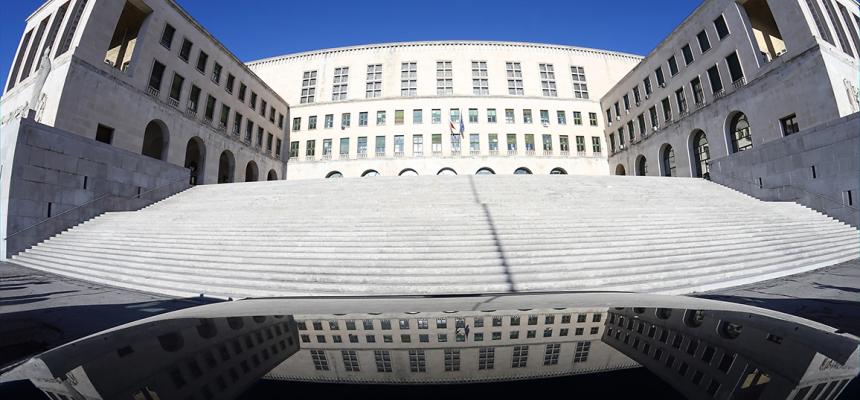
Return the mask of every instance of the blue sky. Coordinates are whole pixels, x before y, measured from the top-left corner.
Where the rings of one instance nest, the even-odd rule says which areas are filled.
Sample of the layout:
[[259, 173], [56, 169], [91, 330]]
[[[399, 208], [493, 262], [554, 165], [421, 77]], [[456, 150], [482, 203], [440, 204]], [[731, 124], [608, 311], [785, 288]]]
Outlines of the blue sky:
[[[349, 45], [398, 41], [462, 39], [524, 41], [583, 46], [645, 55], [691, 12], [701, 0], [544, 0], [532, 2], [517, 0], [502, 0], [366, 1], [342, 0], [301, 2], [292, 0], [179, 0], [179, 4], [238, 56], [243, 61], [308, 50]], [[41, 4], [43, 0], [4, 0], [0, 30], [0, 69], [4, 83], [23, 31], [24, 19]], [[659, 8], [654, 6], [655, 1], [663, 3]]]

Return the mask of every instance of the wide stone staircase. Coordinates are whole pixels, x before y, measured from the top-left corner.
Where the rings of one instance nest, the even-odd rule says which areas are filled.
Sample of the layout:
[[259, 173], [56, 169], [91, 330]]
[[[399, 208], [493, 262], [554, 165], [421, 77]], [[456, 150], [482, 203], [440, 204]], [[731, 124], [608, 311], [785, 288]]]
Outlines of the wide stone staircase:
[[177, 296], [205, 295], [227, 297], [428, 294], [451, 294], [572, 290], [583, 291], [628, 291], [680, 294], [745, 284], [816, 269], [860, 257], [858, 230], [794, 203], [763, 202], [702, 179], [646, 177], [530, 176], [446, 176], [390, 177], [264, 182], [198, 186], [139, 211], [106, 213], [58, 235], [14, 257], [12, 262], [23, 266], [100, 283]]

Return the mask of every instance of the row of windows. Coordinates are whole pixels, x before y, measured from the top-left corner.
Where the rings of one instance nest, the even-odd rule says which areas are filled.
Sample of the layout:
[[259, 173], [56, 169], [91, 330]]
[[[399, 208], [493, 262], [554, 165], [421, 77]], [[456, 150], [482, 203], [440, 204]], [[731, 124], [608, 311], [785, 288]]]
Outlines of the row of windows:
[[[502, 340], [503, 336], [503, 332], [498, 331], [494, 332], [474, 332], [472, 341], [481, 342], [485, 340], [485, 335], [488, 340]], [[538, 334], [538, 330], [527, 330], [523, 336], [520, 331], [510, 331], [507, 336], [511, 340], [536, 338]], [[315, 343], [328, 343], [328, 336], [320, 334], [318, 335], [302, 334], [301, 339], [303, 343], [312, 343], [312, 339], [315, 339]], [[452, 335], [456, 342], [466, 342], [468, 339], [468, 333], [463, 329], [458, 329], [458, 333]], [[436, 343], [445, 343], [449, 341], [449, 334], [445, 333], [439, 333], [435, 335]], [[364, 336], [364, 343], [372, 344], [377, 343], [377, 335], [368, 334]], [[412, 343], [413, 336], [408, 334], [401, 334], [399, 337], [399, 343]], [[429, 343], [431, 339], [431, 334], [418, 334], [418, 343]], [[570, 328], [560, 328], [557, 332], [557, 337], [567, 337], [571, 335]], [[553, 337], [554, 328], [546, 327], [541, 334], [543, 338], [548, 338]], [[354, 334], [348, 334], [347, 339], [349, 343], [360, 343], [361, 336]], [[394, 343], [396, 335], [382, 335], [382, 343]], [[342, 335], [331, 335], [331, 343], [343, 343], [344, 339]], [[573, 330], [573, 336], [581, 336], [586, 334], [585, 328], [580, 327]], [[599, 333], [599, 327], [590, 327], [588, 331], [590, 335], [594, 335]]]
[[[408, 353], [410, 372], [427, 372], [427, 356], [425, 350], [417, 349], [410, 349]], [[461, 363], [461, 349], [443, 349], [443, 367], [446, 372], [460, 371]], [[495, 366], [495, 358], [496, 348], [490, 347], [481, 347], [478, 352], [478, 370], [493, 370]], [[530, 345], [512, 346], [511, 368], [523, 368], [527, 367]], [[391, 353], [387, 350], [374, 350], [374, 363], [376, 367], [376, 372], [393, 372]], [[360, 365], [357, 350], [341, 350], [341, 356], [346, 372], [360, 372]], [[544, 346], [543, 366], [557, 365], [561, 351], [561, 343], [551, 343]], [[329, 371], [330, 367], [326, 352], [322, 350], [310, 349], [312, 363], [316, 371]], [[586, 362], [590, 351], [590, 342], [577, 342], [573, 362], [578, 363]]]
[[[500, 145], [506, 149], [508, 155], [518, 155], [518, 134], [511, 133], [503, 136], [507, 142]], [[423, 134], [412, 134], [412, 156], [422, 156], [425, 151]], [[393, 148], [395, 156], [405, 156], [406, 142], [406, 135], [393, 135]], [[443, 134], [430, 134], [430, 149], [432, 154], [441, 155], [443, 151]], [[387, 136], [381, 135], [375, 137], [373, 152], [376, 157], [384, 157], [386, 153]], [[361, 136], [356, 139], [355, 154], [359, 157], [365, 157], [369, 152], [368, 136]], [[479, 155], [481, 151], [481, 134], [468, 134], [468, 143], [470, 154]], [[554, 153], [553, 144], [553, 134], [544, 134], [538, 137], [542, 140], [541, 147], [544, 155], [550, 155]], [[464, 139], [458, 132], [450, 135], [450, 149], [453, 154], [460, 154]], [[500, 147], [499, 135], [492, 133], [486, 136], [488, 147], [490, 154], [498, 154]], [[535, 134], [522, 134], [525, 150], [527, 155], [536, 151]], [[571, 150], [568, 135], [558, 135], [559, 155], [569, 154]], [[350, 137], [339, 138], [339, 154], [341, 158], [348, 157], [350, 153]], [[317, 155], [317, 139], [310, 139], [305, 142], [305, 157], [312, 158]], [[329, 159], [333, 154], [333, 139], [322, 139], [322, 156]], [[576, 151], [580, 155], [584, 155], [586, 151], [585, 136], [575, 136]], [[601, 152], [600, 137], [592, 136], [591, 141], [592, 154], [598, 156]], [[290, 158], [299, 157], [300, 141], [291, 141], [290, 146]]]
[[[268, 118], [271, 123], [275, 123], [276, 108], [251, 89], [248, 99], [248, 105], [251, 110], [258, 110], [259, 115], [265, 118], [268, 111]], [[235, 92], [238, 100], [245, 105], [248, 90], [247, 85], [242, 82], [238, 82], [238, 92], [236, 89], [237, 78], [231, 73], [227, 73], [223, 83], [224, 90], [231, 95]], [[160, 41], [161, 45], [169, 51], [172, 50], [176, 29], [168, 23], [164, 28]], [[169, 99], [173, 99], [177, 104], [180, 99], [182, 85], [184, 78], [175, 72], [171, 86]], [[189, 63], [194, 44], [188, 38], [184, 38], [178, 52], [178, 56], [183, 62]], [[195, 65], [198, 72], [206, 76], [209, 64], [209, 55], [199, 48]], [[222, 65], [213, 60], [211, 71], [209, 75], [211, 81], [220, 88], [224, 73]], [[149, 86], [157, 91], [160, 90], [161, 82], [164, 66], [156, 61], [159, 71], [154, 66]], [[198, 100], [200, 89], [192, 84], [192, 92], [189, 98], [188, 109], [196, 112]], [[278, 128], [283, 129], [283, 116], [282, 112], [277, 112], [277, 121]], [[211, 121], [211, 115], [207, 115]]]
[[[454, 95], [454, 70], [452, 61], [436, 61], [436, 95]], [[489, 95], [489, 78], [487, 60], [471, 61], [471, 72], [473, 95]], [[365, 98], [382, 97], [382, 64], [369, 64], [366, 69]], [[402, 62], [401, 67], [401, 96], [417, 96], [417, 62]], [[521, 62], [505, 62], [505, 73], [509, 95], [524, 95]], [[348, 96], [349, 66], [339, 66], [334, 69], [332, 88], [332, 101], [346, 100]], [[540, 63], [539, 68], [539, 77], [543, 96], [558, 97], [554, 64]], [[300, 104], [314, 103], [316, 99], [318, 70], [303, 71], [300, 98]], [[589, 95], [584, 67], [580, 66], [571, 66], [570, 71], [573, 84], [573, 96], [578, 99], [588, 99]]]
[[814, 23], [821, 38], [832, 45], [837, 46], [836, 39], [832, 36], [829, 26], [832, 25], [835, 29], [839, 44], [843, 52], [853, 58], [855, 55], [851, 48], [851, 42], [854, 44], [854, 50], [858, 52], [857, 56], [860, 56], [860, 38], [858, 38], [858, 30], [860, 30], [860, 17], [852, 13], [844, 5], [837, 1], [835, 3], [838, 8], [837, 14], [837, 8], [833, 6], [832, 0], [822, 0], [827, 14], [823, 13], [818, 0], [805, 0], [812, 14]]
[[[393, 325], [402, 330], [410, 329], [411, 324], [415, 324], [420, 329], [429, 329], [433, 319], [421, 318], [416, 320], [404, 319], [393, 320], [389, 319], [341, 320], [334, 319], [326, 321], [319, 320], [307, 321], [298, 321], [297, 326], [300, 331], [310, 330], [319, 331], [327, 330], [331, 331], [340, 330], [342, 321], [347, 330], [356, 330], [359, 325], [365, 330], [372, 330], [376, 329], [391, 330]], [[575, 316], [577, 323], [588, 323], [588, 314], [577, 314], [546, 315], [542, 318], [538, 315], [533, 314], [527, 316], [525, 322], [520, 315], [484, 317], [458, 317], [451, 319], [453, 328], [464, 328], [469, 324], [475, 328], [485, 327], [485, 322], [494, 327], [502, 327], [506, 319], [509, 326], [519, 326], [524, 322], [528, 325], [538, 325], [541, 319], [545, 325], [552, 325], [557, 323], [566, 324], [572, 324]], [[447, 329], [449, 325], [449, 317], [436, 317], [435, 322], [436, 329]], [[594, 313], [591, 318], [591, 322], [601, 322], [602, 314]]]
[[[451, 108], [449, 112], [450, 124], [460, 124], [462, 117], [460, 108]], [[411, 122], [416, 125], [424, 123], [424, 109], [413, 109]], [[387, 122], [387, 111], [381, 110], [376, 112], [375, 126], [385, 126]], [[558, 110], [554, 114], [557, 125], [567, 125], [568, 116], [566, 111]], [[478, 108], [468, 108], [468, 123], [479, 123], [480, 119]], [[340, 120], [341, 129], [350, 128], [352, 121], [352, 113], [342, 113]], [[431, 124], [442, 124], [442, 109], [431, 109]], [[550, 110], [539, 110], [540, 123], [545, 126], [549, 126], [551, 122]], [[405, 119], [405, 110], [394, 110], [394, 125], [404, 125]], [[534, 123], [532, 109], [522, 109], [522, 123], [529, 124]], [[512, 124], [516, 123], [515, 109], [504, 109], [505, 123]], [[495, 108], [487, 108], [486, 113], [486, 123], [497, 123], [497, 112]], [[369, 112], [358, 112], [358, 126], [365, 127], [369, 125]], [[573, 124], [579, 126], [583, 125], [583, 113], [574, 110], [571, 114]], [[323, 128], [330, 129], [334, 127], [334, 114], [325, 114]], [[308, 116], [306, 129], [315, 130], [318, 124], [317, 116]], [[302, 127], [302, 117], [295, 117], [292, 121], [292, 131], [300, 131]], [[597, 113], [588, 112], [588, 121], [590, 126], [598, 126]], [[457, 128], [452, 125], [452, 129]]]

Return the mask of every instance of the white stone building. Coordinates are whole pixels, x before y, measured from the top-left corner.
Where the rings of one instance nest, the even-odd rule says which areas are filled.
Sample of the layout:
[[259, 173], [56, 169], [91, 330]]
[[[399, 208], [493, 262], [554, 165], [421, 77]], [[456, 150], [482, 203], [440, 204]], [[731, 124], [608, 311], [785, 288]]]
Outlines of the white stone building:
[[291, 104], [289, 179], [323, 178], [331, 176], [471, 174], [480, 173], [535, 173], [608, 174], [598, 99], [642, 58], [615, 52], [555, 45], [500, 42], [448, 41], [378, 44], [313, 51], [250, 62], [249, 66]]

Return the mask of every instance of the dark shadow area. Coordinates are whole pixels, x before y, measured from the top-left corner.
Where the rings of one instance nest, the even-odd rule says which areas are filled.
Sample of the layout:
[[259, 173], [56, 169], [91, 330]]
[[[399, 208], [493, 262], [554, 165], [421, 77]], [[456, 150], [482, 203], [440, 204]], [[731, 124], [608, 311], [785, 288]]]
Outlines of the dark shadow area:
[[283, 399], [288, 392], [291, 398], [307, 398], [318, 397], [323, 392], [325, 398], [338, 399], [346, 398], [359, 399], [371, 398], [376, 399], [480, 399], [509, 398], [521, 394], [531, 396], [539, 394], [551, 398], [551, 394], [576, 393], [576, 397], [585, 399], [598, 398], [614, 398], [640, 398], [645, 394], [648, 399], [683, 399], [681, 395], [670, 386], [644, 368], [636, 368], [614, 371], [553, 378], [467, 384], [411, 385], [332, 384], [260, 380], [239, 398], [243, 400]]
[[505, 276], [508, 287], [507, 292], [515, 292], [515, 287], [507, 260], [498, 235], [497, 230], [490, 211], [487, 205], [481, 201], [474, 180], [474, 176], [469, 176], [469, 180], [473, 194], [474, 200], [477, 204], [481, 205], [491, 230], [496, 251], [504, 269]]

